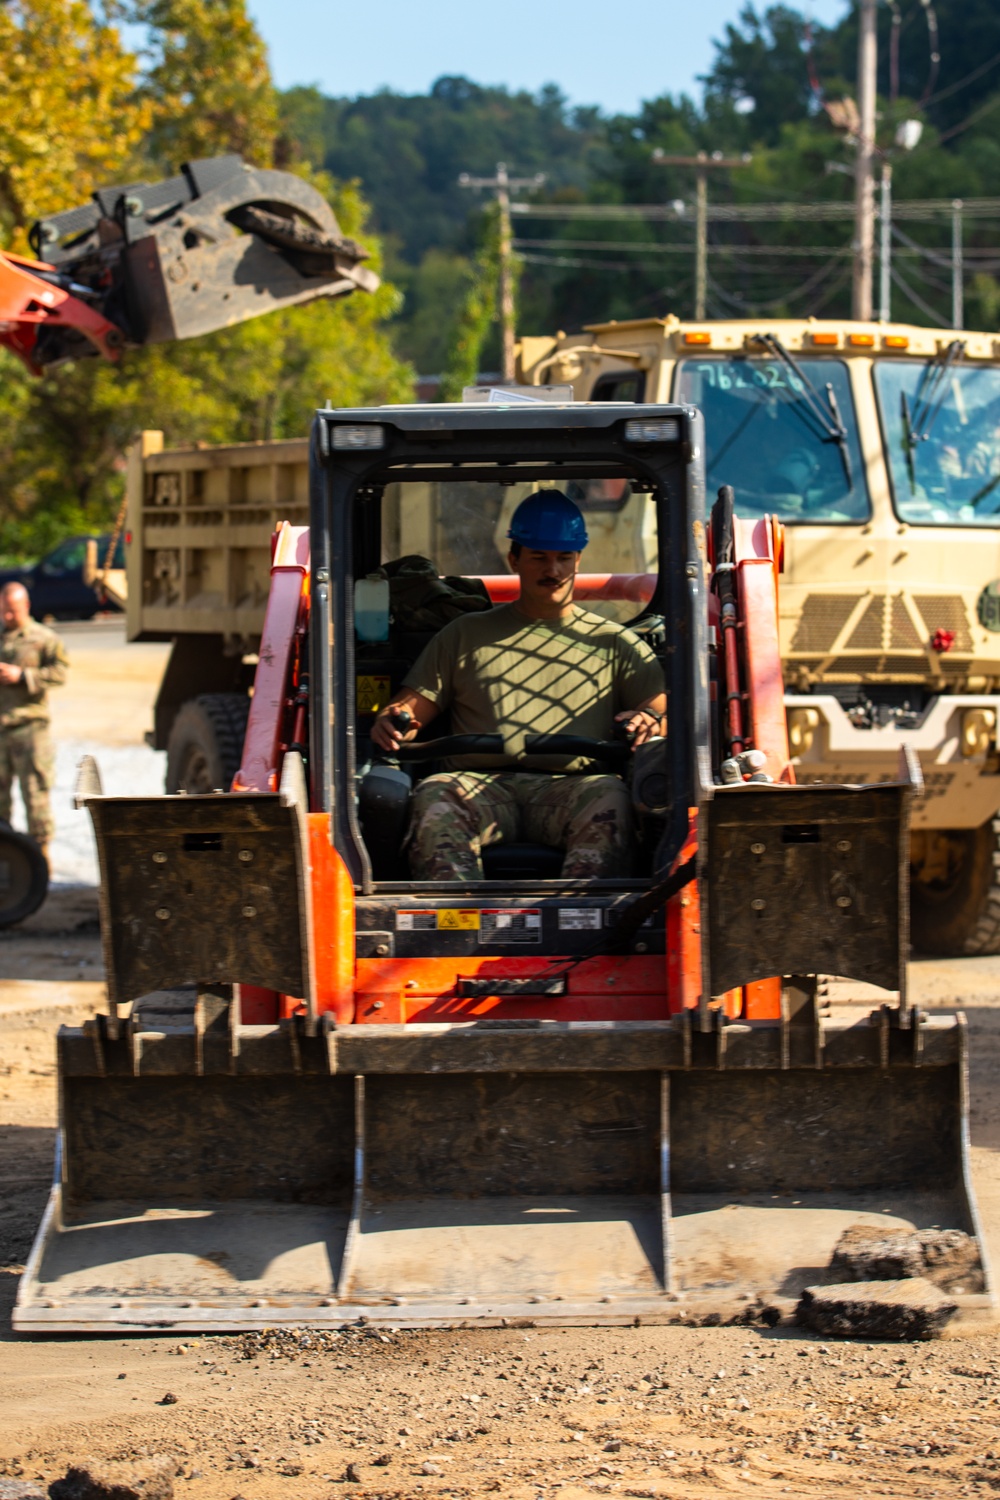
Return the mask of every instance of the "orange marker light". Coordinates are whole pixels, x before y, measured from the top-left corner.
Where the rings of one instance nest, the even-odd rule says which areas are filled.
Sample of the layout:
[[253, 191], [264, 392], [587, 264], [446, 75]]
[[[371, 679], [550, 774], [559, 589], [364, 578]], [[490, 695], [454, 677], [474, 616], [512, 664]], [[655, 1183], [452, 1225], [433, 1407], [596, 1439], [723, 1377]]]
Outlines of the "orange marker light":
[[883, 342], [885, 349], [893, 349], [906, 350], [909, 346], [909, 340], [908, 336], [900, 335], [885, 335]]
[[834, 332], [814, 332], [811, 336], [811, 341], [814, 346], [831, 347], [836, 347], [839, 343], [839, 335]]
[[852, 333], [848, 335], [848, 344], [853, 347], [873, 347], [875, 343], [875, 338], [873, 334], [857, 333]]
[[711, 346], [712, 341], [711, 334], [706, 331], [690, 331], [683, 334], [683, 341], [685, 345], [704, 346]]

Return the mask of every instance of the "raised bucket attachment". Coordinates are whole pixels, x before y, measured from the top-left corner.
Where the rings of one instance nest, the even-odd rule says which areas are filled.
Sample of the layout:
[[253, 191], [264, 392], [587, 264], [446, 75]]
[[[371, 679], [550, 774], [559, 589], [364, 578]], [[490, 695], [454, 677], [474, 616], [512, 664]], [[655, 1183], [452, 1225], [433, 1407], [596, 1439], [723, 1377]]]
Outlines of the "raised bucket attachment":
[[[110, 979], [112, 997], [134, 999], [137, 958], [119, 939], [141, 909], [142, 965], [160, 988], [133, 1001], [130, 1014], [60, 1031], [61, 1151], [50, 1205], [21, 1286], [13, 1321], [21, 1331], [204, 1330], [368, 1320], [415, 1325], [467, 1322], [753, 1321], [765, 1307], [789, 1313], [804, 1286], [844, 1279], [829, 1267], [839, 1237], [854, 1225], [964, 1231], [981, 1249], [954, 1298], [969, 1317], [992, 1305], [967, 1169], [966, 1031], [960, 1017], [929, 1017], [901, 1003], [823, 1011], [815, 979], [803, 971], [803, 922], [774, 923], [768, 951], [738, 911], [743, 842], [761, 874], [742, 881], [742, 904], [766, 925], [769, 910], [747, 904], [794, 894], [825, 964], [840, 953], [881, 985], [900, 975], [896, 899], [906, 789], [752, 788], [709, 804], [703, 828], [705, 912], [728, 913], [729, 935], [713, 927], [706, 992], [754, 977], [770, 950], [789, 971], [780, 1021], [728, 1021], [717, 1004], [657, 1022], [492, 1021], [339, 1027], [310, 1011], [274, 1026], [242, 1026], [233, 983], [311, 983], [300, 935], [308, 925], [300, 794], [291, 769], [281, 795], [92, 801], [104, 874], [106, 953], [131, 980]], [[261, 904], [261, 924], [286, 921], [281, 974], [264, 978], [254, 947], [225, 941], [225, 966], [211, 964], [203, 913], [214, 909], [238, 926], [244, 906]], [[274, 874], [273, 910], [262, 882], [247, 896], [251, 822]], [[203, 907], [199, 940], [185, 945], [156, 910], [194, 909]]]

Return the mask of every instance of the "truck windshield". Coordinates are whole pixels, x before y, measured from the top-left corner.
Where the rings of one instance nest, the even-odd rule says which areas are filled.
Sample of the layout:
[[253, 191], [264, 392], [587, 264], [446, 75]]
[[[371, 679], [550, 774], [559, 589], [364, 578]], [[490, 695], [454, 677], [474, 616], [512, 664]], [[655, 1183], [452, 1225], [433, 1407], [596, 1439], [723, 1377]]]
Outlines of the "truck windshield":
[[886, 360], [875, 363], [874, 376], [887, 452], [895, 509], [900, 520], [925, 525], [1000, 526], [1000, 367], [958, 365], [947, 369], [943, 379], [937, 379], [942, 363]]
[[[501, 485], [460, 479], [452, 482], [396, 483], [386, 486], [382, 504], [382, 563], [405, 558], [407, 571], [415, 571], [421, 559], [428, 559], [440, 575], [472, 578], [510, 576], [508, 528], [518, 503], [542, 486], [534, 483]], [[583, 511], [590, 541], [581, 558], [580, 572], [589, 578], [577, 593], [585, 608], [622, 622], [635, 618], [652, 592], [658, 565], [656, 511], [653, 495], [633, 488], [626, 477], [566, 481], [561, 488]], [[497, 600], [511, 592], [497, 582], [489, 585]], [[596, 583], [594, 575], [615, 575], [619, 582]]]
[[674, 400], [701, 407], [706, 423], [706, 483], [710, 498], [721, 484], [731, 484], [736, 492], [737, 514], [750, 517], [771, 513], [788, 522], [845, 523], [867, 519], [870, 511], [848, 373], [843, 360], [799, 359], [795, 362], [827, 403], [832, 388], [831, 418], [837, 416], [846, 429], [847, 466], [840, 447], [818, 420], [806, 397], [804, 381], [775, 359], [738, 357], [689, 360], [679, 362]]

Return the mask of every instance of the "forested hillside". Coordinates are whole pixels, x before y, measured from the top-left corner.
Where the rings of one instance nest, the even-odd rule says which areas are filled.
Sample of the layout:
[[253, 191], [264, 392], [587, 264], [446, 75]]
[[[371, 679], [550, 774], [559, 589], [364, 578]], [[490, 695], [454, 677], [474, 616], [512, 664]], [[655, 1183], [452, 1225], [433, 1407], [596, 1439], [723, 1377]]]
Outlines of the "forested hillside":
[[[853, 145], [832, 123], [825, 106], [853, 96], [857, 38], [854, 8], [836, 28], [809, 27], [803, 12], [781, 4], [758, 10], [749, 4], [717, 44], [701, 101], [665, 96], [644, 104], [635, 116], [611, 116], [569, 104], [554, 85], [535, 97], [452, 77], [439, 79], [426, 97], [387, 92], [355, 99], [329, 99], [305, 88], [281, 96], [285, 130], [308, 159], [363, 184], [405, 301], [394, 328], [398, 349], [424, 371], [440, 370], [470, 267], [476, 232], [475, 194], [457, 185], [460, 172], [489, 173], [500, 158], [519, 176], [545, 171], [548, 182], [532, 201], [582, 205], [574, 218], [516, 220], [523, 261], [520, 327], [539, 332], [603, 318], [691, 310], [693, 230], [689, 212], [666, 222], [587, 218], [583, 205], [692, 203], [692, 173], [654, 164], [653, 151], [753, 153], [748, 167], [712, 175], [711, 200], [719, 204], [786, 203], [790, 212], [779, 221], [711, 225], [710, 311], [717, 315], [746, 312], [843, 313], [849, 309], [851, 221], [805, 220], [795, 205], [852, 200], [852, 181], [826, 164], [850, 165]], [[936, 0], [937, 42], [928, 31], [928, 9], [917, 0], [879, 7], [880, 146], [891, 150], [896, 199], [989, 197], [1000, 185], [1000, 7], [992, 0]], [[966, 224], [966, 323], [994, 327], [999, 315], [1000, 223], [971, 219]], [[949, 273], [899, 239], [893, 314], [922, 322], [950, 318]], [[951, 224], [945, 216], [899, 227], [917, 245], [948, 253]], [[923, 137], [911, 154], [894, 148], [895, 128], [904, 117], [923, 121]], [[890, 44], [894, 10], [899, 17], [897, 50]]]
[[[531, 203], [562, 215], [515, 216], [520, 272], [518, 323], [523, 332], [548, 332], [606, 318], [692, 311], [692, 173], [656, 164], [654, 152], [750, 154], [747, 165], [711, 174], [711, 205], [758, 212], [709, 224], [709, 313], [846, 314], [850, 304], [852, 179], [853, 144], [833, 116], [849, 117], [855, 70], [855, 8], [834, 28], [809, 27], [803, 12], [784, 5], [745, 9], [720, 39], [697, 98], [662, 96], [627, 116], [567, 102], [555, 82], [535, 96], [445, 76], [423, 97], [391, 93], [333, 100], [310, 88], [274, 89], [265, 48], [242, 0], [6, 0], [0, 7], [0, 245], [22, 251], [34, 216], [80, 203], [98, 185], [166, 176], [188, 158], [229, 151], [310, 176], [331, 198], [345, 230], [368, 244], [385, 279], [380, 293], [290, 311], [188, 343], [134, 351], [115, 367], [87, 359], [32, 379], [12, 357], [0, 353], [0, 555], [33, 555], [69, 530], [105, 526], [120, 502], [124, 450], [141, 426], [163, 427], [169, 441], [256, 439], [302, 432], [315, 399], [357, 403], [408, 399], [414, 372], [446, 372], [455, 387], [469, 368], [497, 368], [496, 338], [480, 339], [492, 311], [497, 246], [487, 196], [459, 186], [459, 174], [490, 175], [500, 159], [518, 176], [547, 175]], [[896, 200], [989, 198], [1000, 191], [1000, 5], [990, 0], [889, 0], [880, 9], [879, 146], [891, 156]], [[923, 322], [948, 323], [951, 311], [950, 210], [895, 220], [893, 314]], [[1000, 214], [963, 217], [965, 326], [1000, 324]], [[910, 153], [893, 146], [903, 119], [922, 121], [922, 139]], [[653, 204], [665, 208], [661, 218], [615, 216], [622, 207]], [[140, 54], [120, 19], [142, 23], [149, 44]], [[839, 219], [808, 208], [840, 203]]]

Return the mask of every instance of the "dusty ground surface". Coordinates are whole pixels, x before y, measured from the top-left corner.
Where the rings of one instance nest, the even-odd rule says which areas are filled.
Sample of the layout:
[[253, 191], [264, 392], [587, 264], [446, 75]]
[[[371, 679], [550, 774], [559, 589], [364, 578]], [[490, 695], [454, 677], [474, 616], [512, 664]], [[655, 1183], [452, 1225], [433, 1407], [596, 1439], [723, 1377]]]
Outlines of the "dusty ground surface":
[[[510, 1497], [616, 1495], [686, 1497], [726, 1494], [919, 1497], [986, 1494], [1000, 1490], [1000, 1350], [994, 1329], [965, 1331], [931, 1344], [870, 1346], [800, 1337], [794, 1330], [656, 1328], [530, 1329], [378, 1333], [356, 1328], [337, 1334], [187, 1338], [17, 1339], [10, 1332], [10, 1308], [50, 1181], [57, 1107], [53, 1039], [59, 1023], [80, 1020], [103, 1005], [95, 891], [61, 887], [42, 911], [14, 934], [0, 934], [0, 1476], [51, 1481], [85, 1453], [109, 1460], [165, 1453], [178, 1463], [177, 1493], [195, 1500], [303, 1500], [352, 1495], [384, 1500], [495, 1493]], [[1000, 1261], [1000, 959], [912, 965], [913, 998], [932, 1008], [966, 1008], [972, 1036], [972, 1167], [994, 1267]], [[151, 672], [114, 698], [119, 716], [108, 732], [79, 717], [91, 740], [107, 732], [116, 748], [132, 753], [147, 725]], [[97, 667], [113, 677], [112, 658], [96, 646]], [[67, 693], [66, 719], [86, 713]]]
[[[51, 1170], [56, 1112], [53, 1037], [56, 1026], [101, 1008], [102, 989], [95, 895], [63, 891], [16, 936], [0, 938], [0, 1042], [0, 1476], [53, 1479], [84, 1452], [113, 1460], [163, 1452], [179, 1465], [178, 1493], [194, 1500], [301, 1500], [351, 1494], [386, 1500], [431, 1495], [581, 1496], [596, 1493], [680, 1497], [720, 1494], [937, 1496], [988, 1494], [1000, 1489], [1000, 1346], [992, 1329], [959, 1333], [932, 1344], [868, 1346], [803, 1338], [791, 1330], [655, 1328], [406, 1332], [187, 1338], [15, 1340], [8, 1328], [16, 1282], [43, 1207]], [[962, 995], [971, 1027], [973, 1174], [995, 1266], [1000, 1256], [1000, 960], [913, 965], [915, 997], [945, 1007]]]

